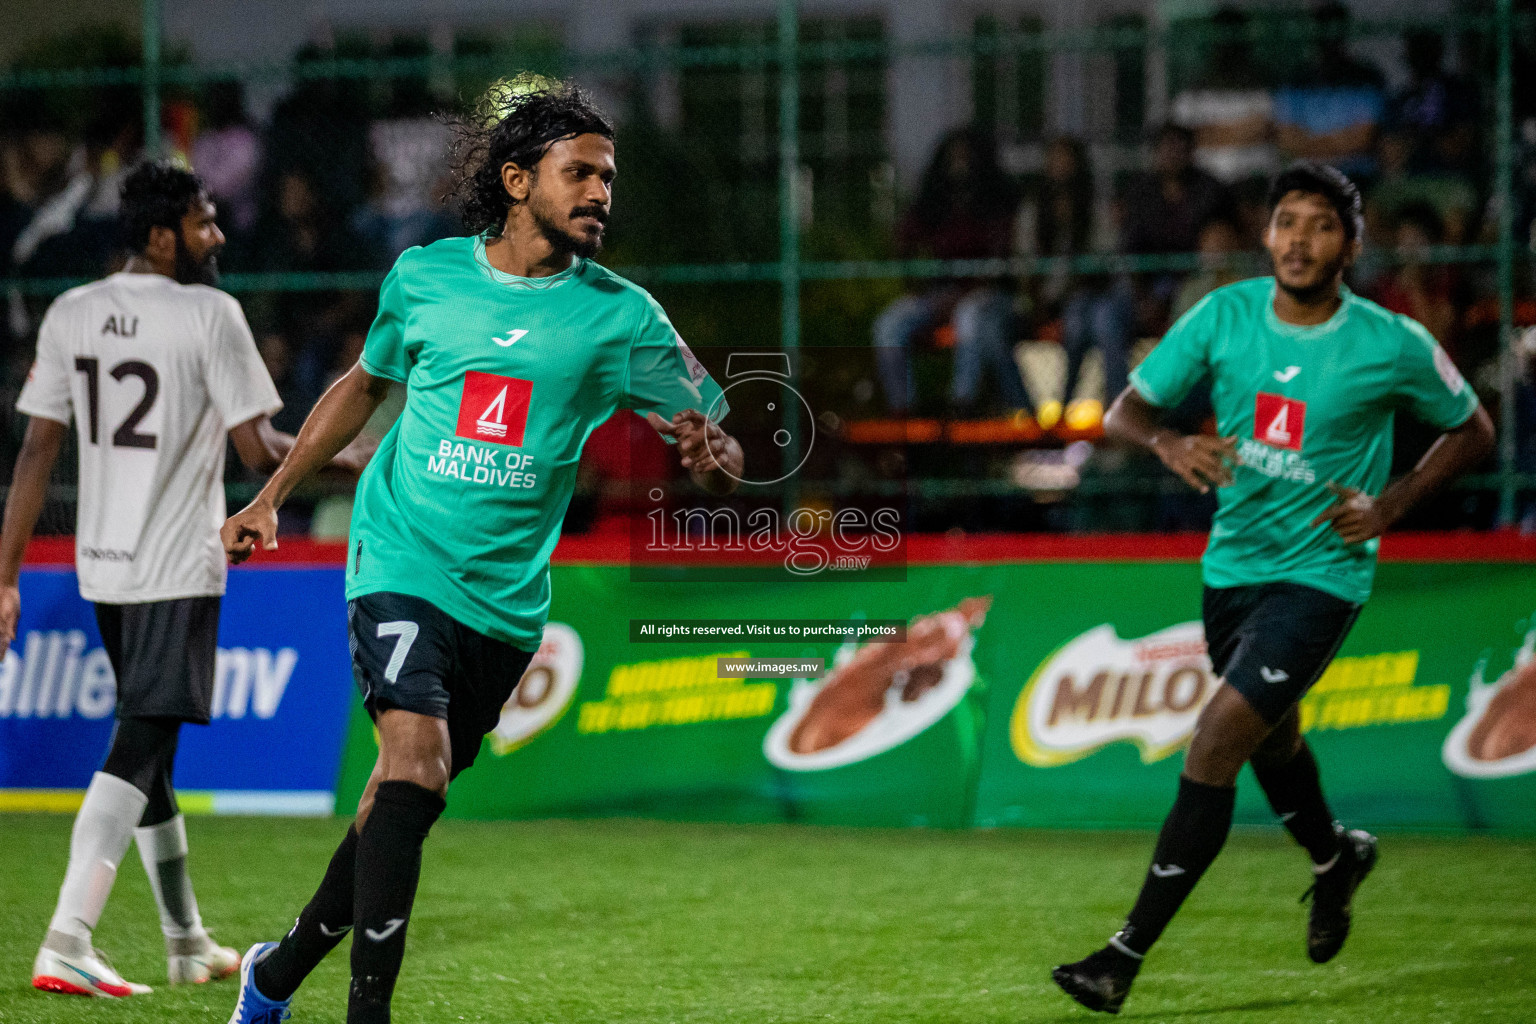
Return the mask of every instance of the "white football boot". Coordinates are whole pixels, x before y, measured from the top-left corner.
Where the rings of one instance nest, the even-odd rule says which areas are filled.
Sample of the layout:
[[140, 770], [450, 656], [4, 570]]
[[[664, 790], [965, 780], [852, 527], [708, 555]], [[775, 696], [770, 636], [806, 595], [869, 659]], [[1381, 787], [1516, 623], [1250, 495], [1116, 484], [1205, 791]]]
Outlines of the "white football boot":
[[[122, 998], [151, 993], [150, 986], [125, 981], [106, 961], [102, 953], [83, 941], [65, 935], [66, 941], [53, 944], [81, 947], [66, 953], [45, 944], [39, 951], [34, 962], [32, 977], [32, 987], [43, 991], [92, 997]], [[56, 933], [50, 932], [49, 939], [54, 940]]]
[[171, 985], [200, 984], [229, 977], [239, 972], [241, 958], [239, 952], [232, 948], [219, 946], [205, 933], [195, 938], [168, 940], [168, 978]]

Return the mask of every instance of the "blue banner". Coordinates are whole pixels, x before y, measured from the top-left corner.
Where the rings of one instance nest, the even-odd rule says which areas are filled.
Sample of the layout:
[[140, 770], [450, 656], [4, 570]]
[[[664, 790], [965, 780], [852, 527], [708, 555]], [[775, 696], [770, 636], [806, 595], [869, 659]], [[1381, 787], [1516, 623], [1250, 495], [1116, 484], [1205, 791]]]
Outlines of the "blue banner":
[[[222, 608], [212, 724], [206, 727], [186, 726], [181, 733], [175, 781], [188, 811], [330, 813], [353, 689], [347, 644], [342, 568], [271, 568], [232, 571]], [[21, 575], [22, 614], [17, 639], [0, 666], [0, 790], [10, 790], [9, 806], [25, 806], [24, 791], [82, 790], [105, 756], [114, 720], [115, 682], [90, 603], [80, 598], [74, 573], [67, 569], [31, 569]]]

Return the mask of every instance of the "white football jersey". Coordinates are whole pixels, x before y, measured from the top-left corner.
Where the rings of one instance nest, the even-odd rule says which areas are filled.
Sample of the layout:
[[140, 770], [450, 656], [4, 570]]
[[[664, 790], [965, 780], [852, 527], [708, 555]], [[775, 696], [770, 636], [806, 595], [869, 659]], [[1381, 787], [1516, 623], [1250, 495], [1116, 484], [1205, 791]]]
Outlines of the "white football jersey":
[[227, 567], [218, 531], [226, 517], [223, 483], [227, 432], [236, 425], [282, 408], [238, 302], [224, 292], [203, 285], [184, 285], [157, 273], [119, 273], [60, 295], [49, 308], [39, 331], [36, 361], [16, 405], [19, 412], [75, 425], [80, 445], [76, 561], [81, 595], [90, 601], [134, 603], [223, 594]]

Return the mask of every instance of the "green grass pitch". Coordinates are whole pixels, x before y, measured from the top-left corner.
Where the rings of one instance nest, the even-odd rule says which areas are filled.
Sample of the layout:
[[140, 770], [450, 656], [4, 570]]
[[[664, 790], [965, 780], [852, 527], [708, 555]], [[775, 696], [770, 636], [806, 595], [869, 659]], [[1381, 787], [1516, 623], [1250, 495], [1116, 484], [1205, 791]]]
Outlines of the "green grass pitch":
[[[1151, 833], [881, 831], [600, 820], [523, 823], [442, 822], [430, 838], [395, 1008], [400, 1022], [939, 1022], [1066, 1022], [1093, 1020], [1049, 983], [1049, 967], [1095, 949], [1120, 922], [1151, 855]], [[1278, 830], [1239, 831], [1147, 963], [1120, 1019], [1323, 1024], [1505, 1022], [1536, 1020], [1536, 841], [1386, 835], [1379, 867], [1356, 901], [1356, 931], [1340, 957], [1323, 967], [1305, 959], [1300, 894], [1310, 880], [1304, 857]], [[237, 994], [232, 982], [157, 992], [125, 1003], [38, 994], [29, 989], [29, 968], [62, 876], [70, 827], [68, 816], [14, 815], [0, 818], [0, 1023], [226, 1021]], [[194, 819], [190, 824], [194, 876], [205, 918], [224, 942], [239, 946], [282, 935], [316, 883], [345, 825], [337, 820]], [[165, 979], [157, 921], [144, 873], [130, 851], [96, 938], [126, 977], [154, 984]], [[345, 1021], [346, 945], [323, 964], [294, 1001], [294, 1022]]]

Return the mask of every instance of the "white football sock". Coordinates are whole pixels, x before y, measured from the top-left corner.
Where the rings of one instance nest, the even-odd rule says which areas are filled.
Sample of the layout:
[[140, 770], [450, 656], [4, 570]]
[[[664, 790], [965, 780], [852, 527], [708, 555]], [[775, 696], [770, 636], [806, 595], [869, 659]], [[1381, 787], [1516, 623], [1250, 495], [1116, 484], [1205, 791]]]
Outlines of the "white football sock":
[[102, 772], [95, 772], [73, 825], [69, 862], [56, 909], [49, 926], [50, 931], [73, 937], [88, 944], [112, 889], [117, 871], [148, 801], [147, 797], [128, 781]]
[[158, 825], [136, 828], [134, 832], [142, 862], [149, 877], [159, 911], [162, 930], [169, 944], [178, 940], [201, 939], [205, 934], [187, 869], [188, 846], [184, 818], [180, 813]]

